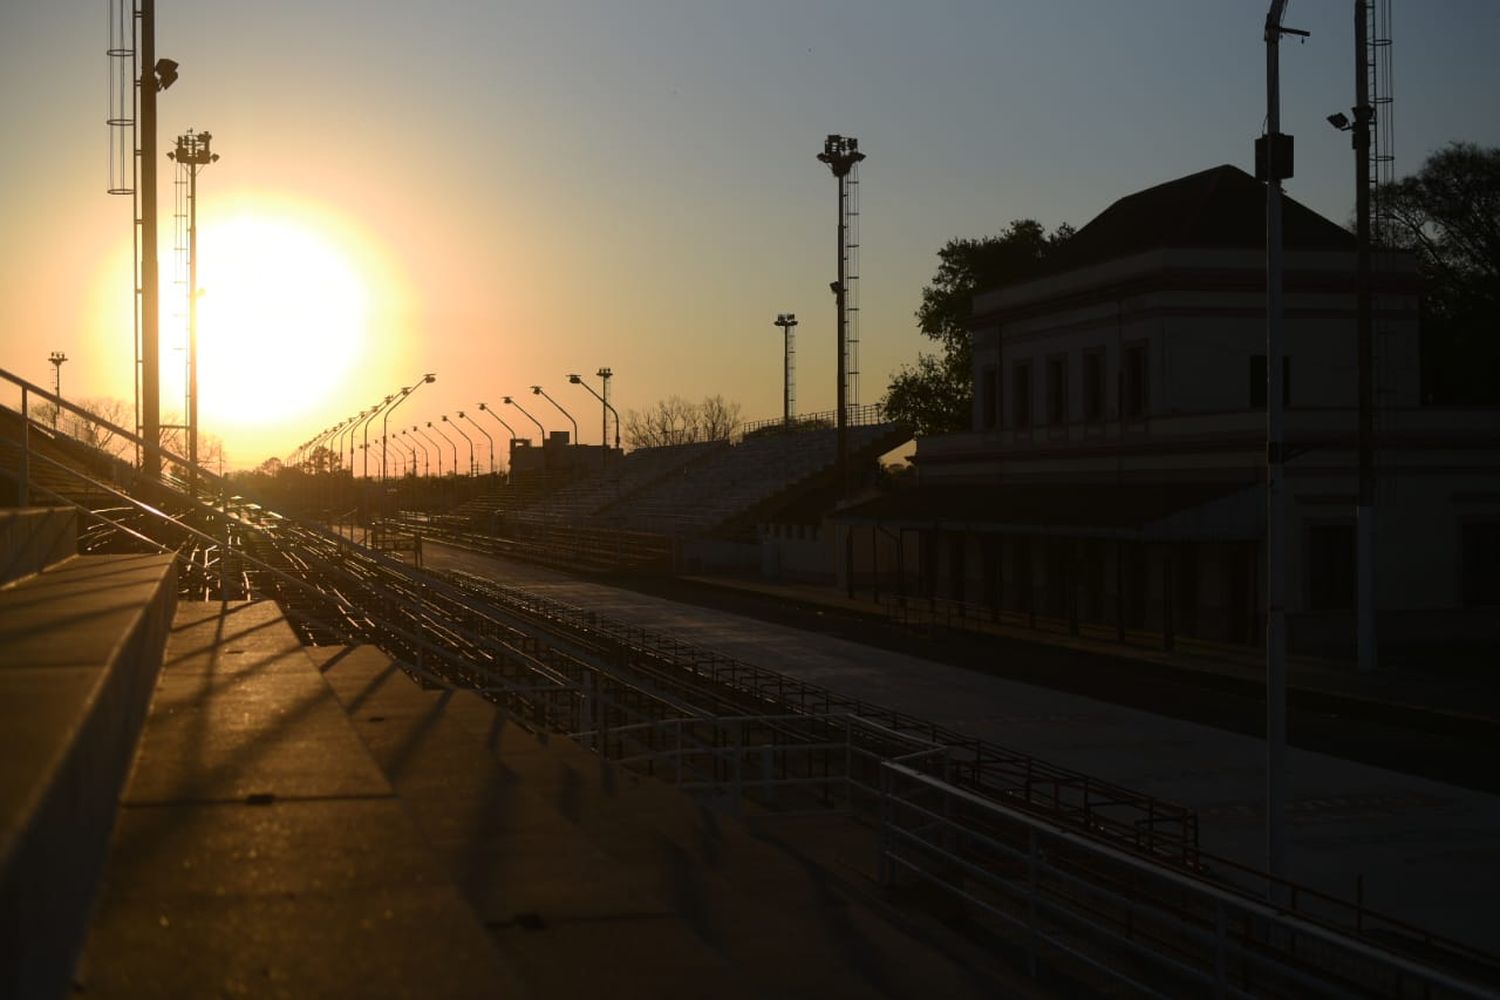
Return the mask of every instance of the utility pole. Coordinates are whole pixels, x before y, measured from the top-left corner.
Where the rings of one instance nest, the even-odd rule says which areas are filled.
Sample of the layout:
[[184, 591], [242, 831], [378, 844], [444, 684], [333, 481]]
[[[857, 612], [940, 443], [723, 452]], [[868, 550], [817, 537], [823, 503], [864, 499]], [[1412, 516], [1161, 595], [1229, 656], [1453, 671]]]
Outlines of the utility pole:
[[840, 497], [848, 491], [849, 481], [847, 392], [848, 388], [847, 261], [847, 225], [846, 204], [848, 175], [857, 163], [866, 158], [859, 150], [857, 138], [831, 134], [826, 137], [824, 150], [816, 158], [829, 166], [836, 180], [838, 193], [837, 255], [838, 263], [838, 278], [831, 286], [836, 298], [837, 328], [837, 405], [836, 472]]
[[1373, 445], [1373, 398], [1374, 390], [1371, 279], [1371, 134], [1374, 112], [1371, 102], [1368, 0], [1355, 0], [1356, 99], [1352, 132], [1356, 163], [1358, 412], [1357, 448], [1358, 490], [1356, 513], [1356, 628], [1358, 667], [1360, 672], [1372, 672], [1377, 666], [1377, 634], [1375, 616], [1375, 527]]
[[197, 175], [202, 168], [219, 159], [219, 155], [212, 153], [210, 147], [212, 136], [209, 132], [196, 133], [191, 130], [176, 139], [176, 149], [168, 154], [188, 176], [188, 328], [189, 340], [188, 437], [188, 456], [190, 463], [190, 478], [196, 478], [197, 452], [199, 432], [198, 412], [199, 404], [198, 379], [198, 297], [197, 270], [198, 260], [196, 214], [197, 198], [196, 191]]
[[[1266, 134], [1256, 141], [1257, 177], [1266, 183], [1266, 346], [1267, 368], [1266, 437], [1267, 486], [1266, 565], [1266, 870], [1273, 878], [1285, 877], [1286, 735], [1286, 677], [1285, 578], [1286, 559], [1282, 350], [1283, 324], [1282, 180], [1293, 175], [1291, 136], [1280, 134], [1279, 43], [1283, 34], [1307, 37], [1307, 32], [1281, 26], [1286, 0], [1272, 0], [1265, 23], [1267, 109]], [[1273, 885], [1272, 901], [1279, 895]]]
[[61, 367], [68, 359], [64, 353], [54, 351], [49, 356], [49, 361], [55, 368], [54, 387], [54, 395], [58, 397], [59, 403], [54, 405], [52, 422], [54, 434], [57, 430], [59, 413], [61, 408], [60, 402], [61, 398], [60, 377]]

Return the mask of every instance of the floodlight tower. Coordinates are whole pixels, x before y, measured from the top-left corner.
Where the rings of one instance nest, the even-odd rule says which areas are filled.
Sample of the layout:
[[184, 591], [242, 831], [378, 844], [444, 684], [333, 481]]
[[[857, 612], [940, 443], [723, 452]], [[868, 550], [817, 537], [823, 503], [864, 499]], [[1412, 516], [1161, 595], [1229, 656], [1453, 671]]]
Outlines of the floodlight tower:
[[157, 93], [168, 89], [178, 78], [178, 65], [174, 60], [157, 58], [155, 48], [155, 1], [147, 0], [110, 0], [108, 56], [110, 71], [110, 106], [107, 121], [111, 130], [111, 164], [108, 192], [136, 198], [133, 216], [136, 282], [136, 421], [142, 444], [142, 470], [151, 477], [160, 475], [160, 395], [158, 233], [156, 177]]
[[783, 329], [784, 341], [784, 425], [790, 427], [794, 406], [794, 368], [795, 346], [795, 327], [799, 324], [794, 313], [780, 313], [773, 324]]
[[837, 239], [838, 279], [830, 286], [836, 297], [837, 327], [837, 477], [840, 494], [848, 489], [848, 413], [851, 370], [851, 365], [848, 314], [850, 285], [857, 276], [851, 273], [849, 252], [858, 246], [849, 240], [849, 209], [851, 188], [857, 184], [856, 166], [866, 156], [858, 150], [857, 138], [831, 134], [826, 137], [824, 149], [816, 158], [829, 166], [836, 180], [838, 195], [838, 218]]
[[[64, 353], [55, 351], [50, 353], [48, 361], [53, 365], [55, 370], [54, 385], [54, 394], [61, 400], [60, 375], [61, 367], [68, 359]], [[57, 432], [58, 418], [61, 407], [60, 403], [53, 408], [53, 431]]]
[[188, 286], [188, 412], [187, 416], [188, 452], [191, 476], [196, 476], [198, 434], [198, 334], [197, 321], [198, 305], [197, 264], [196, 189], [198, 172], [221, 157], [210, 150], [212, 135], [207, 132], [197, 133], [190, 129], [176, 139], [176, 149], [166, 154], [177, 163], [179, 175], [187, 181]]

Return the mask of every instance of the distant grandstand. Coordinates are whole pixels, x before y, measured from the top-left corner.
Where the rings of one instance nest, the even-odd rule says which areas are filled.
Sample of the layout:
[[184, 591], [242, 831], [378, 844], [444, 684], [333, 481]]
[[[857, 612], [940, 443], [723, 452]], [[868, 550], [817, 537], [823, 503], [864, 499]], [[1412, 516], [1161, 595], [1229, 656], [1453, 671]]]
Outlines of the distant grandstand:
[[[604, 469], [567, 482], [536, 480], [508, 485], [462, 504], [449, 514], [404, 511], [398, 519], [403, 525], [476, 548], [586, 570], [668, 568], [684, 543], [696, 540], [751, 543], [756, 524], [776, 520], [779, 512], [817, 498], [831, 508], [836, 499], [834, 413], [746, 424], [732, 439], [638, 449]], [[868, 467], [884, 454], [911, 439], [906, 426], [885, 419], [879, 406], [852, 408], [849, 431], [851, 463], [855, 468]]]

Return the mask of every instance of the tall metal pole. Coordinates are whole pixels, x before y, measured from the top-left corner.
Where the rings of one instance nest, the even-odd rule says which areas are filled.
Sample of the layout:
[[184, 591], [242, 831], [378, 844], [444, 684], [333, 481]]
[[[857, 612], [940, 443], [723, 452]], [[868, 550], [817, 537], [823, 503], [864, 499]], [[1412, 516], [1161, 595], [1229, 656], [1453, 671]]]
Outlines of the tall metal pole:
[[1356, 100], [1354, 107], [1353, 138], [1356, 163], [1358, 411], [1358, 492], [1356, 514], [1356, 567], [1357, 571], [1356, 618], [1358, 669], [1363, 672], [1373, 671], [1377, 665], [1377, 637], [1375, 615], [1375, 525], [1373, 447], [1373, 396], [1374, 388], [1371, 283], [1370, 152], [1373, 109], [1370, 100], [1370, 53], [1367, 32], [1369, 20], [1368, 0], [1355, 0]]
[[793, 334], [798, 322], [794, 313], [781, 313], [773, 323], [782, 329], [784, 341], [784, 426], [789, 427], [791, 423], [793, 403]]
[[159, 330], [159, 282], [157, 248], [156, 100], [157, 82], [154, 34], [154, 0], [139, 0], [140, 22], [140, 76], [138, 80], [139, 117], [141, 240], [141, 409], [143, 448], [143, 470], [147, 476], [158, 477], [161, 470], [160, 439]]
[[840, 495], [847, 491], [849, 483], [847, 390], [848, 386], [847, 303], [847, 222], [846, 215], [847, 177], [853, 166], [866, 157], [859, 150], [856, 138], [831, 134], [826, 137], [824, 151], [817, 158], [829, 166], [836, 178], [838, 219], [837, 232], [838, 278], [831, 286], [836, 298], [837, 328], [837, 393], [836, 473]]
[[1292, 173], [1280, 158], [1290, 159], [1290, 147], [1283, 151], [1279, 145], [1289, 139], [1279, 132], [1279, 43], [1283, 33], [1306, 34], [1281, 27], [1286, 0], [1272, 0], [1265, 24], [1267, 106], [1263, 172], [1266, 188], [1266, 350], [1267, 364], [1266, 447], [1267, 475], [1266, 572], [1266, 828], [1267, 872], [1274, 877], [1284, 877], [1286, 870], [1285, 806], [1286, 802], [1286, 688], [1285, 569], [1286, 565], [1282, 348], [1283, 299], [1282, 294], [1282, 179]]
[[563, 408], [554, 400], [538, 385], [534, 385], [530, 387], [535, 395], [540, 395], [546, 399], [568, 419], [573, 429], [573, 444], [580, 444], [577, 421]]
[[[68, 359], [63, 352], [52, 352], [49, 356], [49, 362], [53, 364], [55, 369], [54, 388], [54, 394], [61, 401], [61, 390], [60, 375], [61, 367]], [[52, 425], [55, 434], [57, 430], [59, 414], [61, 408], [60, 403], [53, 406]]]
[[[469, 476], [475, 475], [475, 456], [473, 439], [463, 431], [456, 421], [453, 421], [445, 414], [441, 416], [442, 422], [450, 424], [455, 431], [466, 440], [470, 452]], [[455, 467], [457, 462], [455, 451]]]
[[496, 472], [495, 464], [494, 443], [492, 435], [471, 418], [467, 417], [465, 412], [460, 410], [457, 415], [461, 419], [465, 419], [485, 436], [489, 446], [490, 458], [490, 474], [492, 475]]
[[198, 439], [199, 435], [198, 412], [198, 314], [196, 192], [197, 175], [203, 167], [218, 160], [219, 156], [211, 152], [212, 135], [208, 132], [196, 133], [191, 130], [177, 138], [175, 150], [166, 154], [179, 164], [179, 169], [186, 171], [188, 182], [188, 335], [189, 373], [187, 426], [188, 430], [188, 455], [190, 463], [189, 478], [196, 479]]

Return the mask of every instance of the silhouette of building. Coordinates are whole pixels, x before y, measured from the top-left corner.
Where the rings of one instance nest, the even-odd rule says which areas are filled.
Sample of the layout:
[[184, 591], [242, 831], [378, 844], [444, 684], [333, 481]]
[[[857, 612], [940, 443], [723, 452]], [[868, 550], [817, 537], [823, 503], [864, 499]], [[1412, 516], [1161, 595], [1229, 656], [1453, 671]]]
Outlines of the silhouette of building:
[[[994, 611], [1030, 611], [1076, 624], [1095, 623], [1236, 642], [1260, 642], [1264, 610], [1265, 324], [1264, 187], [1243, 170], [1221, 165], [1122, 198], [1080, 230], [1043, 276], [980, 293], [973, 302], [973, 419], [969, 431], [917, 439], [917, 488], [892, 492], [837, 515], [853, 538], [841, 551], [845, 583], [956, 601]], [[1500, 560], [1500, 411], [1436, 409], [1419, 405], [1418, 277], [1409, 254], [1376, 253], [1377, 594], [1382, 642], [1494, 637]], [[1353, 643], [1356, 366], [1354, 238], [1348, 231], [1289, 199], [1285, 202], [1285, 386], [1289, 524], [1288, 606], [1291, 644], [1304, 651], [1341, 651]]]

